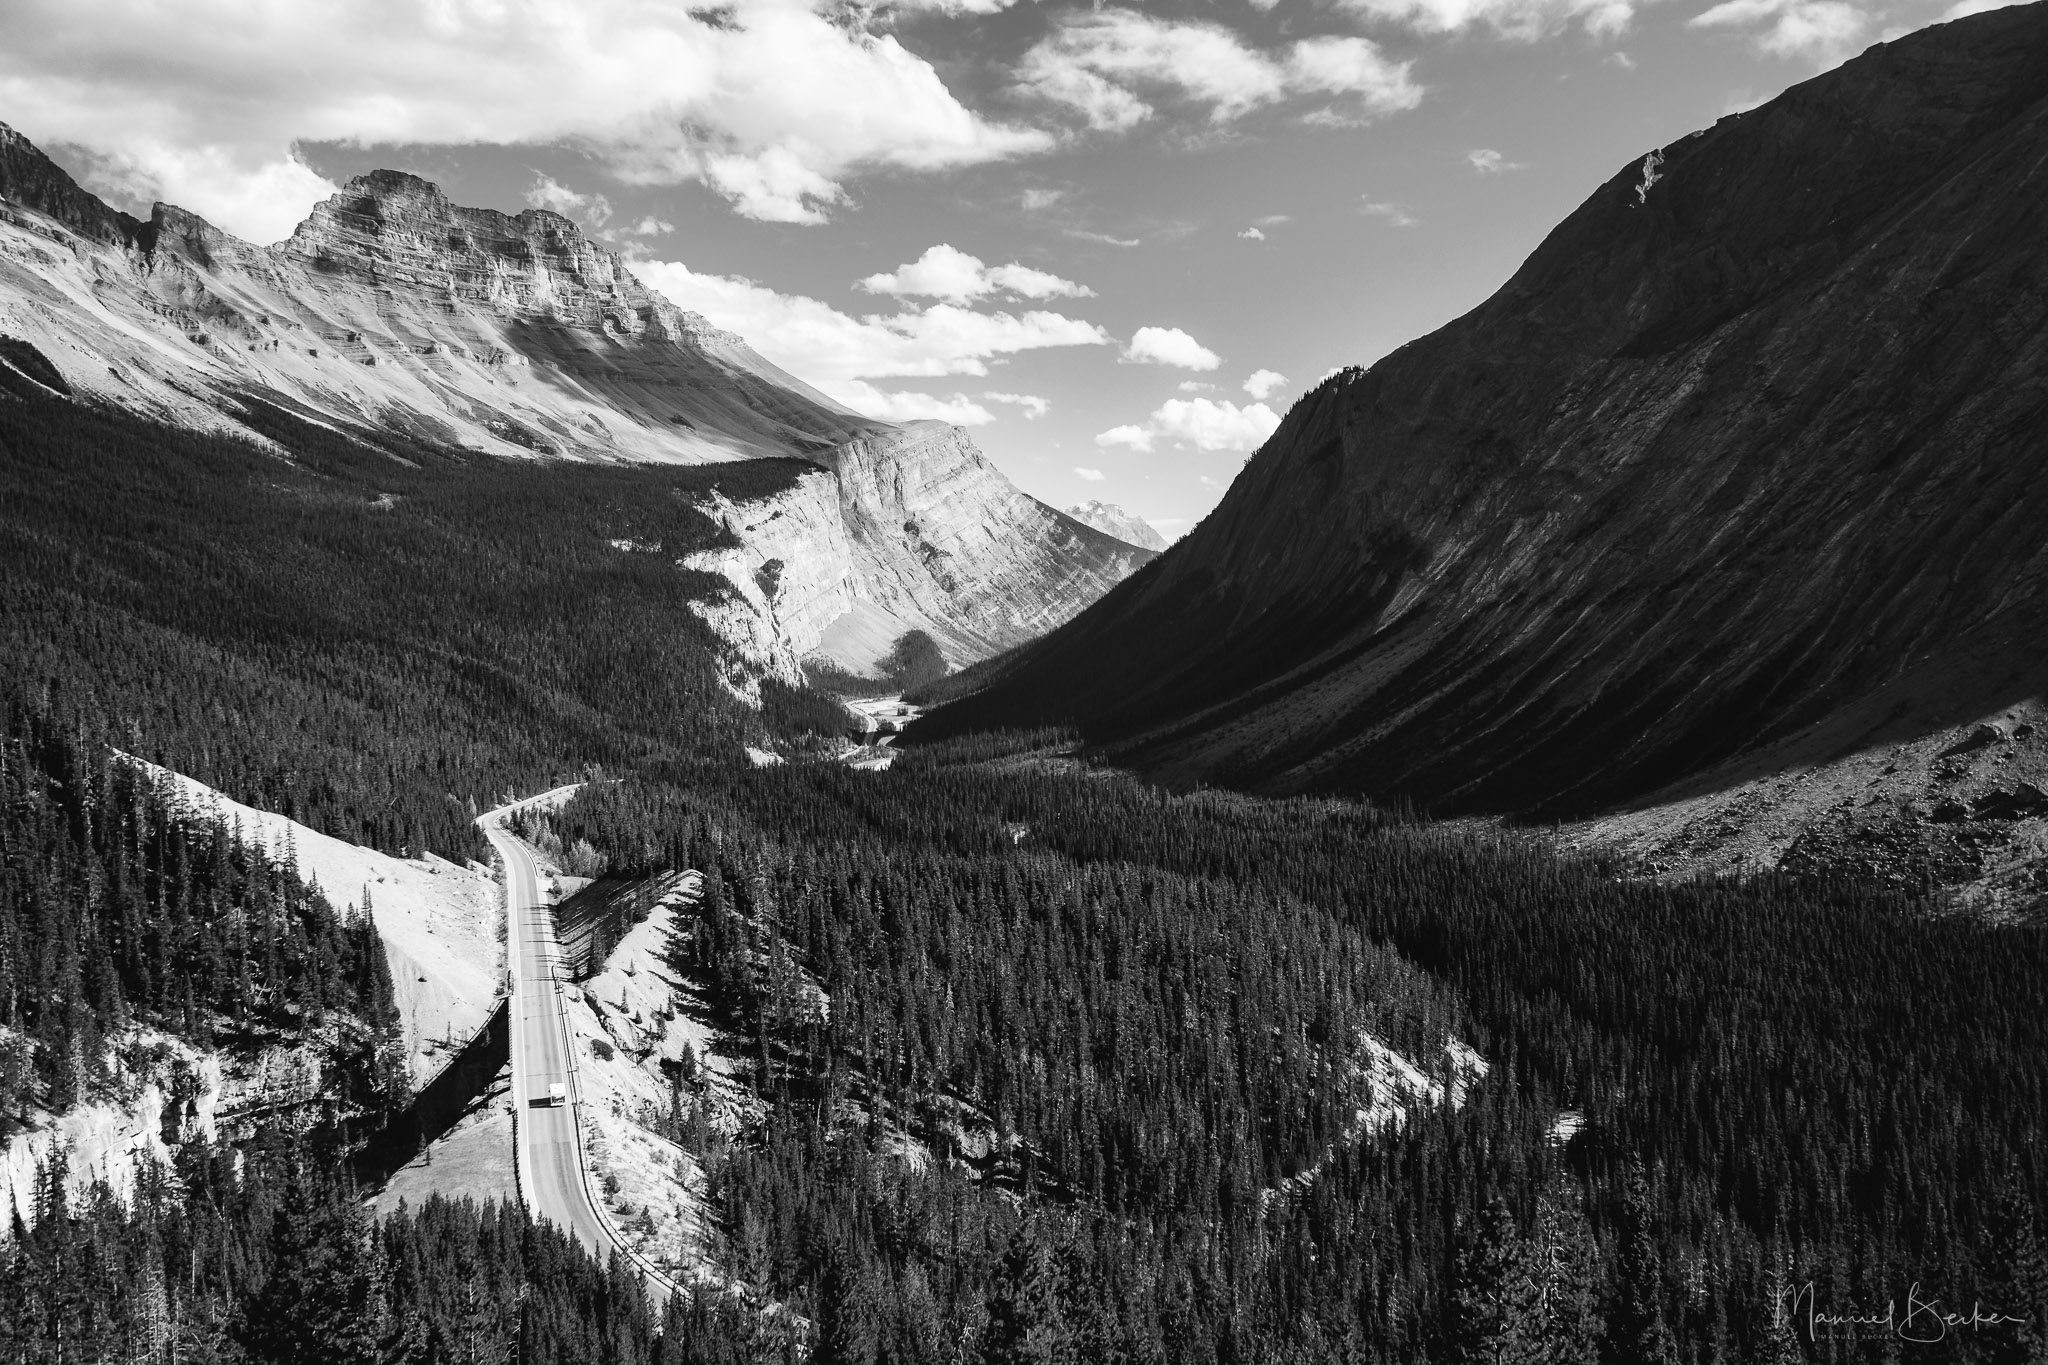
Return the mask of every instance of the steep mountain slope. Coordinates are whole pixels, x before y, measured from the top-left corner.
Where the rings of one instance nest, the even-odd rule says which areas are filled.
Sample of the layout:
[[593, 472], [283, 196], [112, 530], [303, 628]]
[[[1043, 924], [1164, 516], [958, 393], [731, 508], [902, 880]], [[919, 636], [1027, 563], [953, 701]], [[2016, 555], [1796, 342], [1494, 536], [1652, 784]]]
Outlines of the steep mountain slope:
[[1164, 550], [1168, 543], [1149, 523], [1116, 505], [1097, 500], [1089, 500], [1066, 509], [1067, 515], [1130, 544], [1153, 550]]
[[[861, 418], [772, 365], [734, 336], [672, 306], [566, 218], [536, 209], [513, 215], [453, 205], [429, 182], [387, 170], [356, 178], [276, 247], [252, 247], [167, 204], [141, 222], [96, 200], [20, 135], [0, 125], [0, 333], [30, 342], [64, 391], [187, 427], [276, 433], [273, 409], [391, 447], [599, 461], [699, 463], [796, 456], [821, 471], [758, 519], [793, 513], [808, 539], [778, 526], [750, 551], [725, 607], [714, 612], [746, 673], [767, 668], [790, 680], [805, 653], [864, 670], [905, 630], [927, 629], [958, 664], [1013, 646], [1070, 616], [1149, 557], [1019, 493], [957, 430], [905, 428]], [[771, 578], [804, 609], [778, 614], [754, 574], [772, 561]], [[742, 513], [726, 519], [737, 535], [756, 518]]]
[[925, 733], [1070, 720], [1111, 755], [1162, 774], [1277, 790], [1338, 789], [1404, 794], [1443, 809], [1567, 813], [1623, 802], [1775, 744], [1782, 762], [1812, 763], [1972, 721], [2037, 692], [2048, 677], [2043, 586], [2048, 572], [2048, 479], [2048, 5], [2032, 4], [1946, 24], [1887, 45], [1625, 167], [1557, 228], [1499, 293], [1471, 313], [1375, 364], [1331, 378], [1296, 406], [1198, 530], [1079, 619], [995, 670], [992, 686], [925, 721]]

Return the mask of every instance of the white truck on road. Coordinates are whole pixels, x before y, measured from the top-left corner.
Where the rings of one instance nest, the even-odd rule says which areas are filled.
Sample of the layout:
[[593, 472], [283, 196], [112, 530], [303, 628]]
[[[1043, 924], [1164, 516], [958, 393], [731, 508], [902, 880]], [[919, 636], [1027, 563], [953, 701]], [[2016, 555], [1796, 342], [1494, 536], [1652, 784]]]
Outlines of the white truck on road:
[[556, 1082], [549, 1085], [545, 1101], [546, 1105], [550, 1107], [563, 1107], [567, 1104], [566, 1085], [562, 1082]]

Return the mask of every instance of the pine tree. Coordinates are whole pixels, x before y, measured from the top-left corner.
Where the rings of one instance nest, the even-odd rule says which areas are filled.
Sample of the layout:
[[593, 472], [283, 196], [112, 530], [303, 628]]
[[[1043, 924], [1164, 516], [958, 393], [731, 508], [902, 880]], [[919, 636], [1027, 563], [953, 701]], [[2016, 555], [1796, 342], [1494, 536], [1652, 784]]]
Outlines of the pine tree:
[[1677, 1347], [1664, 1310], [1663, 1269], [1645, 1175], [1638, 1164], [1628, 1174], [1617, 1231], [1613, 1306], [1607, 1317], [1609, 1358], [1616, 1365], [1676, 1365]]
[[813, 1365], [873, 1365], [877, 1353], [878, 1337], [872, 1280], [865, 1267], [843, 1244], [835, 1244], [827, 1253], [818, 1296], [817, 1337], [810, 1359]]
[[1058, 1291], [1057, 1271], [1052, 1254], [1027, 1224], [1012, 1234], [987, 1303], [988, 1320], [980, 1346], [983, 1365], [1070, 1365], [1071, 1342]]
[[1449, 1336], [1454, 1345], [1454, 1358], [1463, 1365], [1540, 1365], [1544, 1358], [1540, 1268], [1534, 1261], [1505, 1202], [1497, 1195], [1489, 1198], [1475, 1224], [1465, 1228], [1457, 1254]]

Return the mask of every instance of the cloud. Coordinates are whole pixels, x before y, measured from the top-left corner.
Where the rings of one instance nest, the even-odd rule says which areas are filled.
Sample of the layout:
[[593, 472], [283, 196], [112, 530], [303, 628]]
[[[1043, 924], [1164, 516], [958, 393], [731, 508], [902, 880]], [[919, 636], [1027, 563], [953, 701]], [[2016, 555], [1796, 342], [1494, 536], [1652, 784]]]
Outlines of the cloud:
[[542, 174], [523, 196], [530, 206], [555, 212], [593, 228], [601, 228], [612, 216], [613, 210], [607, 198], [601, 194], [582, 194]]
[[872, 169], [929, 172], [1014, 158], [1051, 149], [1049, 133], [987, 119], [961, 104], [930, 63], [866, 24], [862, 11], [795, 0], [744, 0], [693, 14], [688, 0], [362, 0], [248, 5], [229, 0], [12, 0], [0, 49], [0, 94], [8, 121], [37, 142], [72, 144], [92, 152], [94, 178], [103, 188], [180, 203], [241, 235], [267, 241], [282, 237], [332, 185], [311, 171], [295, 146], [305, 142], [578, 146], [628, 183], [704, 182], [747, 217], [813, 223], [846, 199], [843, 181]]
[[1273, 370], [1261, 368], [1257, 370], [1246, 379], [1242, 385], [1243, 391], [1256, 400], [1265, 400], [1288, 383], [1286, 376]]
[[1137, 451], [1151, 451], [1153, 443], [1153, 433], [1147, 428], [1134, 425], [1122, 425], [1100, 433], [1094, 437], [1095, 444], [1105, 449], [1121, 446]]
[[1847, 0], [1726, 0], [1688, 20], [1688, 27], [1748, 29], [1757, 47], [1769, 55], [1807, 60], [1818, 65], [1833, 65], [1860, 50], [1870, 33], [1872, 18]]
[[1247, 240], [1258, 241], [1266, 241], [1266, 234], [1260, 229], [1256, 227], [1247, 227], [1236, 234], [1238, 238]]
[[1135, 332], [1121, 357], [1124, 361], [1136, 363], [1153, 363], [1200, 371], [1215, 370], [1220, 364], [1220, 357], [1181, 329], [1145, 326]]
[[1189, 393], [1213, 391], [1217, 386], [1208, 382], [1192, 380], [1183, 380], [1176, 385], [1177, 391]]
[[1523, 163], [1508, 160], [1500, 151], [1487, 148], [1467, 150], [1466, 159], [1473, 169], [1481, 175], [1496, 174], [1523, 169]]
[[1156, 102], [1174, 101], [1207, 108], [1210, 122], [1223, 125], [1259, 108], [1301, 98], [1326, 97], [1336, 101], [1325, 111], [1350, 122], [1413, 108], [1421, 101], [1422, 89], [1410, 78], [1411, 63], [1389, 60], [1371, 40], [1353, 36], [1324, 36], [1297, 41], [1276, 54], [1261, 52], [1228, 28], [1210, 22], [1163, 20], [1122, 7], [1064, 15], [1053, 32], [1028, 50], [1016, 71], [1019, 92], [1073, 112], [1095, 131], [1122, 132], [1156, 115]]
[[2028, 3], [2028, 0], [1961, 0], [1961, 3], [1954, 4], [1941, 15], [1942, 21], [1950, 21], [2022, 3]]
[[899, 266], [895, 271], [867, 276], [856, 287], [871, 293], [937, 298], [956, 303], [964, 303], [994, 293], [1006, 293], [1035, 300], [1059, 297], [1095, 297], [1093, 289], [1017, 263], [989, 268], [975, 257], [944, 243], [929, 247], [917, 261]]
[[1030, 188], [1023, 191], [1020, 200], [1021, 207], [1027, 212], [1039, 212], [1054, 205], [1065, 197], [1066, 191], [1059, 189]]
[[1626, 30], [1634, 16], [1637, 0], [1339, 0], [1341, 7], [1377, 19], [1400, 23], [1423, 35], [1456, 33], [1482, 26], [1513, 40], [1532, 41], [1555, 34], [1575, 23], [1594, 36], [1609, 37]]
[[1123, 425], [1098, 434], [1094, 439], [1098, 446], [1107, 448], [1120, 446], [1145, 453], [1154, 449], [1156, 442], [1163, 440], [1205, 451], [1235, 450], [1248, 451], [1262, 443], [1279, 424], [1279, 416], [1261, 401], [1241, 407], [1232, 402], [1199, 398], [1168, 400], [1152, 413], [1145, 425]]
[[1065, 229], [1067, 235], [1075, 238], [1123, 248], [1133, 248], [1141, 245], [1141, 238], [1119, 238], [1113, 235], [1076, 228]]
[[1042, 396], [1002, 392], [985, 392], [980, 395], [984, 400], [1018, 406], [1027, 420], [1034, 420], [1045, 416], [1050, 410], [1051, 403]]
[[1097, 325], [1045, 311], [981, 312], [941, 302], [920, 310], [855, 317], [811, 297], [783, 294], [747, 279], [694, 272], [679, 263], [640, 261], [634, 272], [680, 307], [700, 313], [716, 325], [739, 333], [766, 357], [843, 402], [876, 415], [907, 414], [917, 405], [951, 403], [949, 419], [965, 424], [993, 421], [993, 414], [961, 397], [943, 401], [924, 395], [885, 395], [866, 381], [894, 377], [987, 376], [991, 363], [1013, 354], [1039, 349], [1110, 344], [1113, 339]]
[[1106, 476], [1101, 470], [1076, 466], [1072, 471], [1084, 480], [1090, 482], [1102, 482]]
[[1389, 202], [1378, 202], [1363, 198], [1360, 209], [1361, 214], [1386, 220], [1390, 226], [1401, 228], [1417, 226], [1420, 220], [1413, 216], [1404, 206]]
[[997, 419], [988, 409], [958, 393], [946, 398], [914, 391], [885, 391], [859, 380], [839, 381], [833, 393], [835, 398], [867, 416], [890, 422], [905, 422], [923, 419], [935, 419], [961, 426], [987, 425]]

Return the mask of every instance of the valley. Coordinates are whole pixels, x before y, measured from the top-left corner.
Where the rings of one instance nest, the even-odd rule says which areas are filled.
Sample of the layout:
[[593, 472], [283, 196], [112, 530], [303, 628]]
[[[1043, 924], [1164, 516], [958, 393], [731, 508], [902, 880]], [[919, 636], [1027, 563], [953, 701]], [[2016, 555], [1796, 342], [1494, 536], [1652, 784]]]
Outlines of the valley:
[[[2048, 1350], [2048, 536], [2048, 185], [2048, 2], [1913, 30], [1619, 167], [1472, 313], [1266, 410], [1289, 381], [1160, 324], [1131, 328], [1103, 369], [1161, 396], [1151, 418], [1038, 452], [1090, 496], [1061, 509], [1017, 488], [958, 421], [1060, 419], [1030, 392], [865, 392], [900, 421], [862, 416], [641, 283], [640, 226], [548, 178], [519, 213], [464, 207], [411, 170], [351, 172], [276, 246], [253, 246], [168, 203], [130, 215], [0, 126], [0, 1191], [0, 1360], [333, 1365], [1782, 1365], [1863, 1361], [2036, 1365]], [[841, 286], [901, 310], [860, 317], [735, 276], [671, 270], [773, 327], [908, 341], [920, 326], [1045, 328], [1049, 300], [1120, 302], [1064, 275], [947, 246]], [[1163, 77], [1141, 116], [1106, 57], [1060, 85], [1049, 64], [1155, 20], [1112, 9], [1033, 51], [1039, 89], [1091, 92], [1089, 137], [1171, 114]], [[1365, 138], [1365, 120], [1276, 106], [1382, 55], [1372, 40], [1319, 34], [1264, 71], [1273, 124]], [[804, 233], [855, 207], [783, 164], [745, 201], [753, 232]], [[1096, 232], [1059, 190], [1031, 207], [1135, 277], [1196, 227]], [[1130, 496], [1171, 465], [1221, 493], [1198, 525]], [[1231, 246], [1283, 257], [1310, 225], [1281, 211], [1233, 220]], [[981, 381], [1018, 350], [899, 358], [911, 378]], [[1902, 1293], [1956, 1314], [1939, 1342], [1872, 1327]], [[922, 17], [833, 21], [904, 62]], [[1392, 200], [1344, 206], [1346, 231], [1421, 226]], [[1476, 182], [1529, 168], [1478, 148], [1458, 168]], [[1253, 430], [1228, 489], [1197, 470]], [[1219, 112], [1194, 158], [1255, 136]], [[704, 142], [693, 176], [735, 175], [732, 146]], [[759, 13], [688, 17], [738, 45]]]

